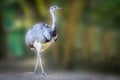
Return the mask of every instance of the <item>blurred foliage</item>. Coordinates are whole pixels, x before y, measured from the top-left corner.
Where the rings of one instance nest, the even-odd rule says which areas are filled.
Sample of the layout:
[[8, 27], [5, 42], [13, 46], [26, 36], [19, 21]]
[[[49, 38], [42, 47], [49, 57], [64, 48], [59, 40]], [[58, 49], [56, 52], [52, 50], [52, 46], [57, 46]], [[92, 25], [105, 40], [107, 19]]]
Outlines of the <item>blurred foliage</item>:
[[34, 24], [40, 22], [45, 22], [50, 24], [51, 22], [51, 16], [49, 13], [49, 7], [52, 5], [56, 5], [61, 6], [62, 10], [57, 12], [57, 19], [59, 35], [59, 39], [58, 39], [57, 43], [48, 50], [46, 50], [45, 55], [47, 57], [48, 65], [53, 62], [52, 66], [59, 65], [55, 67], [70, 69], [68, 68], [78, 68], [82, 66], [88, 66], [96, 65], [96, 66], [105, 64], [113, 67], [120, 66], [120, 45], [120, 13], [120, 1], [118, 0], [65, 0], [30, 0], [32, 1], [26, 0], [1, 0], [0, 2], [1, 6], [0, 10], [2, 14], [0, 18], [3, 25], [0, 27], [2, 35], [0, 35], [3, 41], [0, 41], [2, 46], [6, 46], [6, 48], [2, 47], [3, 48], [0, 48], [1, 52], [1, 56], [7, 56], [7, 57], [11, 55], [15, 58], [21, 58], [23, 57], [33, 55], [28, 53], [30, 52], [26, 47], [24, 41], [24, 37], [27, 30]]

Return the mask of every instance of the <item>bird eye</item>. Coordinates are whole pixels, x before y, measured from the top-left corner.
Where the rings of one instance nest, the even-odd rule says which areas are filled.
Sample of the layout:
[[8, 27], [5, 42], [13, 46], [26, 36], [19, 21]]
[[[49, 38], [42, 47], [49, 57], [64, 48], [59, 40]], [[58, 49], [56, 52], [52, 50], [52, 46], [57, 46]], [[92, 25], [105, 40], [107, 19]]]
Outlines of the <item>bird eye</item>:
[[57, 8], [58, 7], [55, 6], [51, 7], [51, 10], [53, 10]]
[[56, 6], [52, 7], [55, 8], [56, 8]]

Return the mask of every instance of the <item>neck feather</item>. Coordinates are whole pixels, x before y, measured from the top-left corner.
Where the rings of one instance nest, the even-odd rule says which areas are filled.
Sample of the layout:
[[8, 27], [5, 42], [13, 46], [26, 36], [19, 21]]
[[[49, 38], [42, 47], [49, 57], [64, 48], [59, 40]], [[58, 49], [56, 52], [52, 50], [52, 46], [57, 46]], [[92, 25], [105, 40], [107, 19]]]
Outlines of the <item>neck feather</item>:
[[56, 25], [55, 27], [56, 22], [56, 18], [54, 13], [51, 11], [50, 11], [52, 18], [52, 23], [51, 27], [52, 25], [52, 30], [56, 30], [55, 29]]

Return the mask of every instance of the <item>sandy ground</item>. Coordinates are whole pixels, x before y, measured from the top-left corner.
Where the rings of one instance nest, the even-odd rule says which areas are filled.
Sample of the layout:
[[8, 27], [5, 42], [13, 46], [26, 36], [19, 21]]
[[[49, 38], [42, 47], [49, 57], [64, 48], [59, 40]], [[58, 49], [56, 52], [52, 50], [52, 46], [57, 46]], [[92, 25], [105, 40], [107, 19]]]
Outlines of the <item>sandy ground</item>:
[[9, 72], [7, 73], [1, 73], [0, 76], [0, 80], [120, 80], [120, 77], [119, 76], [111, 75], [107, 75], [103, 74], [105, 75], [101, 74], [92, 73], [84, 72], [52, 72], [48, 74], [46, 75], [48, 76], [44, 76], [40, 74], [34, 75], [33, 72], [29, 72], [19, 73], [13, 73]]
[[0, 80], [120, 80], [120, 75], [112, 74], [104, 73], [89, 71], [82, 70], [76, 71], [64, 71], [58, 70], [60, 71], [53, 70], [55, 71], [51, 70], [52, 71], [46, 70], [47, 72], [47, 76], [44, 76], [40, 74], [34, 75], [32, 71], [33, 71], [34, 63], [34, 61], [32, 60], [24, 60], [26, 61], [14, 62], [0, 62]]

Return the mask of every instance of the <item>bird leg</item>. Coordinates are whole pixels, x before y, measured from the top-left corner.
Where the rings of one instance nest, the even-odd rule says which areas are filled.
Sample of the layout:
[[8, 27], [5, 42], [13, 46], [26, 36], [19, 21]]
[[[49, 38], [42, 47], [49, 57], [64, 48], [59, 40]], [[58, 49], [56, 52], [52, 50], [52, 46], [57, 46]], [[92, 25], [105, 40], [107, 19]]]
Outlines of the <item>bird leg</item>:
[[43, 68], [41, 56], [41, 52], [39, 55], [39, 59], [38, 57], [40, 64], [40, 66], [42, 71], [42, 75], [45, 75], [46, 77], [46, 74]]
[[34, 70], [34, 74], [37, 74], [37, 70], [38, 62], [38, 55], [36, 61], [36, 62]]
[[43, 75], [47, 75], [45, 74], [42, 64], [41, 55], [40, 51], [41, 53], [41, 46], [43, 45], [38, 42], [36, 40], [34, 43], [34, 47], [36, 48], [37, 54], [37, 58], [36, 65], [34, 69], [34, 73], [36, 74], [36, 72], [38, 64], [38, 60], [39, 60], [41, 69]]

